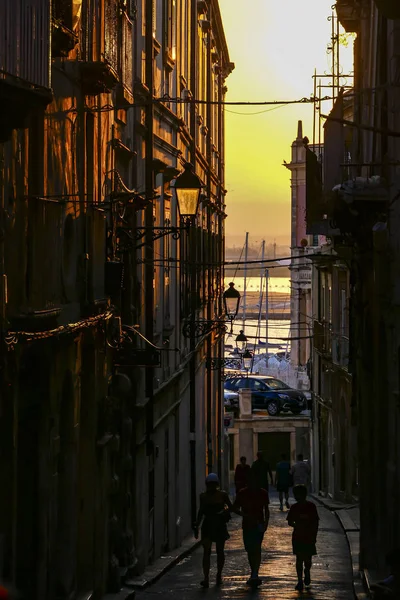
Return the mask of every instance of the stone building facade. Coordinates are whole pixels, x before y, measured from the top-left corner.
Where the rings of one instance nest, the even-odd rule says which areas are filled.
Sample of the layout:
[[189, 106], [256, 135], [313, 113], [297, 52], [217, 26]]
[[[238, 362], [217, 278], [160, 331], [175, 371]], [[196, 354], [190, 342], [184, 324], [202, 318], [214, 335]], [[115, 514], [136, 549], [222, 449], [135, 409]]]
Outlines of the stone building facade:
[[312, 301], [314, 319], [313, 330], [312, 377], [313, 403], [313, 478], [315, 491], [339, 500], [350, 502], [358, 500], [358, 468], [357, 431], [352, 402], [352, 375], [349, 360], [349, 346], [350, 274], [346, 261], [339, 258], [329, 242], [321, 246], [319, 258], [314, 261]]
[[[30, 7], [6, 0], [0, 9], [0, 22], [6, 23], [9, 43], [0, 42], [0, 134], [1, 416], [1, 469], [10, 491], [2, 496], [0, 513], [1, 577], [14, 582], [21, 592], [33, 599], [101, 598], [106, 592], [118, 592], [126, 577], [141, 571], [161, 553], [179, 545], [190, 532], [198, 495], [207, 471], [223, 472], [223, 408], [220, 370], [210, 370], [211, 359], [222, 357], [222, 336], [215, 324], [222, 316], [225, 199], [224, 172], [224, 113], [225, 79], [232, 70], [217, 1], [193, 2], [186, 0], [132, 2], [35, 0]], [[181, 226], [172, 182], [189, 161], [204, 184], [199, 210], [188, 231], [170, 230]], [[198, 336], [186, 323], [209, 323]]]
[[[354, 88], [351, 93], [353, 115], [349, 119], [345, 114], [344, 98], [339, 98], [327, 121], [330, 125], [329, 138], [325, 137], [331, 143], [331, 160], [325, 159], [337, 174], [332, 187], [325, 188], [325, 193], [308, 198], [315, 211], [328, 216], [331, 229], [331, 258], [325, 261], [325, 276], [335, 277], [335, 270], [340, 269], [343, 285], [349, 287], [349, 342], [348, 365], [340, 365], [346, 386], [351, 383], [351, 394], [343, 407], [340, 400], [341, 392], [332, 390], [332, 403], [336, 402], [341, 420], [341, 432], [347, 440], [357, 431], [357, 471], [355, 476], [360, 502], [361, 530], [361, 566], [373, 569], [383, 567], [385, 554], [390, 550], [399, 546], [400, 527], [396, 506], [400, 491], [398, 434], [399, 422], [398, 401], [399, 379], [399, 268], [400, 262], [398, 238], [399, 205], [398, 200], [399, 175], [398, 170], [399, 149], [398, 133], [400, 11], [397, 4], [383, 0], [338, 0], [336, 7], [339, 20], [346, 31], [357, 33], [354, 48]], [[350, 482], [343, 470], [353, 463], [354, 444], [346, 442], [343, 462], [335, 459], [335, 470], [341, 469], [340, 479]], [[333, 341], [334, 329], [324, 324], [322, 339]], [[379, 473], [379, 485], [371, 491], [371, 473]], [[322, 444], [326, 447], [326, 438], [322, 438]]]
[[139, 216], [136, 226], [175, 227], [180, 224], [177, 202], [173, 187], [174, 179], [186, 161], [191, 163], [204, 184], [197, 217], [178, 241], [166, 236], [157, 240], [151, 248], [146, 245], [139, 249], [136, 258], [139, 263], [130, 274], [139, 287], [139, 301], [135, 311], [126, 318], [140, 325], [140, 331], [157, 346], [162, 348], [160, 366], [144, 371], [132, 370], [138, 403], [145, 397], [145, 404], [137, 414], [136, 430], [137, 476], [136, 496], [138, 505], [145, 496], [148, 509], [144, 515], [138, 511], [136, 524], [140, 549], [138, 557], [141, 566], [162, 552], [178, 545], [191, 530], [198, 499], [207, 472], [214, 471], [223, 474], [223, 405], [220, 369], [210, 370], [209, 365], [223, 356], [223, 336], [214, 330], [205, 336], [191, 330], [193, 325], [216, 320], [222, 313], [225, 199], [224, 176], [224, 122], [222, 102], [226, 94], [225, 80], [234, 66], [230, 63], [217, 2], [171, 2], [148, 3], [138, 10], [137, 20], [136, 93], [145, 106], [135, 109], [137, 188], [145, 191], [145, 197], [158, 196]]
[[322, 239], [317, 235], [309, 234], [306, 224], [306, 146], [304, 141], [302, 121], [298, 121], [297, 137], [292, 144], [290, 163], [285, 161], [284, 166], [291, 172], [291, 252], [292, 258], [290, 267], [291, 275], [291, 319], [290, 337], [292, 338], [290, 360], [291, 366], [297, 373], [297, 387], [309, 388], [309, 381], [307, 370], [307, 363], [311, 357], [312, 343], [312, 325], [313, 321], [311, 292], [312, 286], [312, 273], [311, 262], [307, 259], [308, 255], [313, 254]]

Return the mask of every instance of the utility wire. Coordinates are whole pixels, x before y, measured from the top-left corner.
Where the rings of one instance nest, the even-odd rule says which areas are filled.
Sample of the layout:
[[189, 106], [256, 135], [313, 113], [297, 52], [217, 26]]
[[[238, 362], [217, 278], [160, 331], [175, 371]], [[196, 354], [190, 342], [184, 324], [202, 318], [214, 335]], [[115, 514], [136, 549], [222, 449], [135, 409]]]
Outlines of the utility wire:
[[[210, 267], [215, 266], [217, 267], [222, 265], [225, 266], [246, 265], [250, 264], [259, 265], [285, 260], [289, 260], [301, 258], [306, 258], [311, 260], [315, 257], [319, 257], [326, 258], [326, 255], [318, 254], [313, 254], [306, 257], [290, 256], [276, 258], [270, 259], [262, 259], [242, 261], [226, 261], [210, 263], [202, 263], [202, 268], [203, 266]], [[187, 263], [187, 261], [173, 258], [167, 258], [165, 259], [157, 259], [158, 262], [167, 262], [178, 263], [182, 262]], [[290, 265], [276, 265], [276, 268], [288, 267]], [[340, 256], [331, 257], [336, 260], [340, 260]], [[304, 263], [308, 266], [310, 263]], [[271, 268], [275, 267], [272, 264]]]
[[232, 114], [244, 116], [251, 116], [263, 114], [276, 110], [280, 108], [282, 108], [286, 105], [278, 105], [278, 106], [268, 109], [260, 111], [249, 113], [240, 112], [234, 111], [228, 109], [227, 108], [225, 112]]
[[297, 104], [316, 103], [327, 100], [332, 100], [334, 97], [328, 96], [321, 98], [311, 96], [309, 97], [304, 97], [300, 99], [293, 100], [271, 101], [236, 101], [214, 100], [191, 99], [173, 98], [165, 97], [152, 100], [155, 102], [162, 102], [190, 104], [222, 105], [229, 106], [271, 106]]
[[[333, 100], [334, 98], [330, 96], [326, 96], [322, 98], [317, 98], [312, 96], [308, 98], [304, 97], [300, 99], [290, 100], [262, 101], [239, 101], [209, 100], [186, 98], [172, 98], [168, 96], [164, 96], [159, 98], [153, 98], [147, 101], [139, 102], [135, 102], [130, 104], [120, 105], [112, 105], [108, 104], [101, 106], [96, 105], [88, 106], [86, 105], [83, 109], [84, 112], [110, 112], [121, 109], [126, 110], [133, 108], [144, 108], [149, 105], [166, 103], [177, 104], [192, 104], [211, 105], [234, 106], [274, 106], [278, 107], [287, 105], [302, 104], [316, 104], [322, 101]], [[45, 113], [47, 118], [57, 117], [71, 113], [78, 113], [81, 109], [75, 106], [65, 110], [49, 112]]]

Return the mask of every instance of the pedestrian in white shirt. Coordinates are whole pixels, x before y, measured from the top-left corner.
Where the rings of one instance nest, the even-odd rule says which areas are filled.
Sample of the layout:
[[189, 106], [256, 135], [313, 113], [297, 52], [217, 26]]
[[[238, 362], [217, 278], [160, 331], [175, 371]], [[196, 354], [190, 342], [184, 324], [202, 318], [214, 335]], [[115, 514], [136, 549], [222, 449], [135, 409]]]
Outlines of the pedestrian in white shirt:
[[293, 486], [300, 485], [306, 485], [308, 490], [309, 486], [311, 477], [311, 468], [309, 462], [304, 462], [304, 458], [302, 454], [298, 454], [297, 458], [297, 462], [292, 466], [291, 470], [293, 481]]

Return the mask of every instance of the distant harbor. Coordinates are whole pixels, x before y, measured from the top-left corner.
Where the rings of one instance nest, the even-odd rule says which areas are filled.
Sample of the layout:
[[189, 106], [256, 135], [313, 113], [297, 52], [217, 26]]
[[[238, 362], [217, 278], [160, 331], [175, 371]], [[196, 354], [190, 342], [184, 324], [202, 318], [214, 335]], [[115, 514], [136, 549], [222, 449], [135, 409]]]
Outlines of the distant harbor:
[[[266, 286], [264, 277], [262, 294], [260, 291], [261, 277], [251, 276], [246, 278], [246, 292], [244, 292], [245, 281], [243, 276], [236, 276], [231, 279], [226, 273], [225, 282], [225, 289], [231, 280], [242, 295], [238, 314], [234, 325], [235, 337], [242, 328], [253, 344], [258, 339], [265, 340], [266, 334]], [[289, 277], [274, 277], [268, 277], [268, 328], [269, 346], [287, 348], [287, 339], [290, 335], [290, 313], [291, 281]]]
[[[268, 320], [285, 320], [290, 318], [290, 307], [286, 311], [278, 312], [275, 310], [269, 311], [268, 316]], [[254, 311], [250, 309], [246, 311], [246, 319], [251, 320], [256, 320], [265, 321], [265, 315], [260, 314], [258, 309]], [[240, 319], [240, 314], [239, 317]]]
[[[255, 277], [259, 274], [262, 267], [271, 269], [271, 273], [273, 272], [274, 277], [279, 277], [286, 278], [290, 276], [290, 271], [288, 267], [280, 265], [279, 263], [274, 261], [270, 263], [248, 264], [246, 269], [247, 273], [250, 277]], [[228, 259], [225, 265], [225, 276], [228, 277], [230, 273], [236, 273], [242, 276], [245, 270], [244, 265], [240, 265], [233, 261], [230, 266]]]
[[[246, 278], [246, 291], [244, 295], [244, 278], [241, 276], [232, 278], [235, 284], [235, 288], [239, 290], [242, 296], [241, 304], [239, 310], [238, 319], [243, 318], [243, 311], [245, 307], [245, 318], [265, 320], [266, 299], [265, 278], [264, 280], [262, 293], [260, 293], [260, 278], [255, 276]], [[290, 318], [290, 287], [291, 285], [289, 277], [268, 277], [268, 319], [280, 319], [285, 320]], [[225, 281], [225, 289], [228, 285], [230, 280], [226, 274]]]

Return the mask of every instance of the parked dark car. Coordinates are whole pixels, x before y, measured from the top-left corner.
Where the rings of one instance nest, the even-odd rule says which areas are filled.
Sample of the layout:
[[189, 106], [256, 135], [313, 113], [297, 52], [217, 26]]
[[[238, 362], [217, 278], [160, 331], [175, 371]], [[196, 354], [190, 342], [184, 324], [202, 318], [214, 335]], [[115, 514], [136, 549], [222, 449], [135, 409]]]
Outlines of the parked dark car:
[[[301, 391], [291, 388], [281, 381], [273, 377], [257, 375], [241, 376], [238, 375], [227, 378], [224, 383], [224, 390], [238, 393], [240, 389], [250, 389], [252, 392], [252, 407], [253, 411], [262, 410], [267, 410], [269, 415], [276, 416], [283, 412], [291, 412], [296, 415], [307, 409], [307, 398]], [[236, 402], [232, 396], [230, 400], [232, 408], [238, 408], [238, 396]]]

